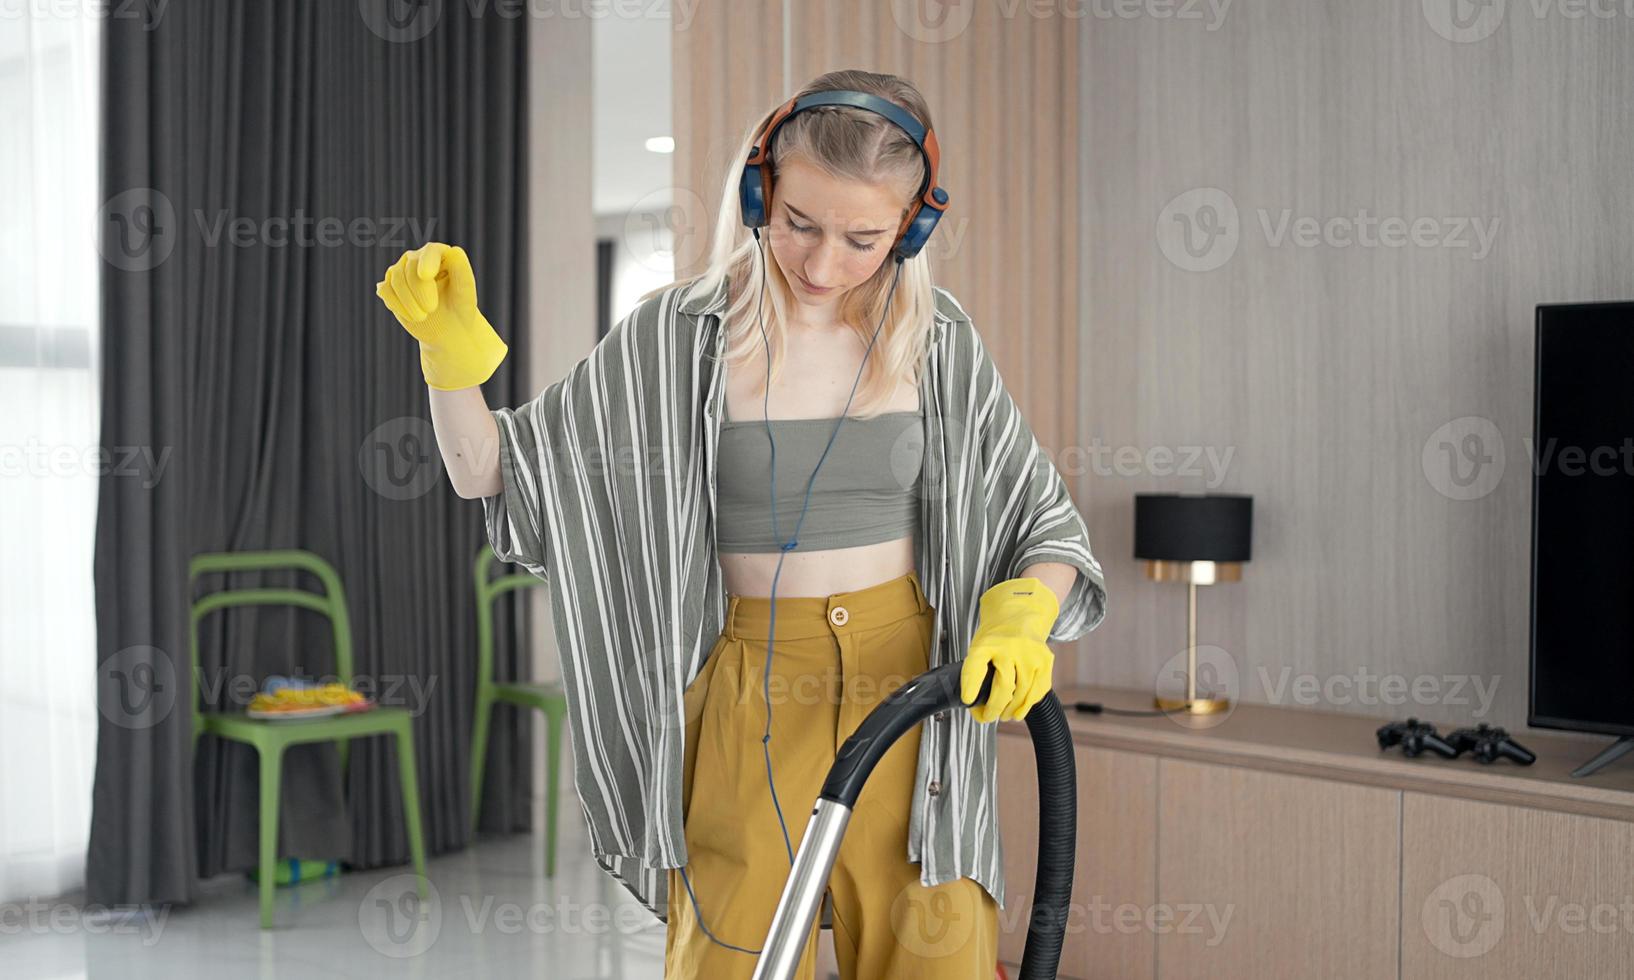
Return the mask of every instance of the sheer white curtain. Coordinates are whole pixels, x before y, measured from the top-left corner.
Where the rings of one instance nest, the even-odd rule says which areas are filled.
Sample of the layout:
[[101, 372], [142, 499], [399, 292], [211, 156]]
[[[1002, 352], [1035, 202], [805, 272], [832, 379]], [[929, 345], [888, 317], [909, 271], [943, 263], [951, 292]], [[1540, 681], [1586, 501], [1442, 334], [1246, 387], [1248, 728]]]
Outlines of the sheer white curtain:
[[0, 117], [7, 125], [0, 147], [0, 497], [0, 902], [55, 897], [82, 885], [89, 823], [97, 708], [92, 562], [99, 457], [99, 272], [95, 235], [98, 206], [98, 17], [92, 4], [4, 4], [0, 12]]

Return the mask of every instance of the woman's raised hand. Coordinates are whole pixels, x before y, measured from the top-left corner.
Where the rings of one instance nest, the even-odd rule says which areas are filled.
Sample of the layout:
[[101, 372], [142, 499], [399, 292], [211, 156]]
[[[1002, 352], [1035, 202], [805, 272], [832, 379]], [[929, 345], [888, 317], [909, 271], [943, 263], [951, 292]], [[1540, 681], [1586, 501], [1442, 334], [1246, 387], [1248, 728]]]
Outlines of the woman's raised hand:
[[462, 248], [433, 241], [417, 249], [406, 251], [386, 272], [375, 292], [404, 328], [420, 342], [422, 371], [429, 386], [439, 390], [456, 390], [478, 386], [490, 378], [509, 350], [478, 308], [474, 275], [468, 256]]

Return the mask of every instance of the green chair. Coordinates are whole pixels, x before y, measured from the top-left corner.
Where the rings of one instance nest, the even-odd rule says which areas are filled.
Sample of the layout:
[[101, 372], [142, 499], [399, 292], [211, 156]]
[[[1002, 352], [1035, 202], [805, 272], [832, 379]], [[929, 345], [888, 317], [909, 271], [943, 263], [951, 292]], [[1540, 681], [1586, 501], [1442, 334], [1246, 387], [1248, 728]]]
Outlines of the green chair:
[[314, 574], [324, 585], [323, 595], [301, 589], [267, 588], [221, 589], [194, 599], [190, 610], [190, 703], [193, 707], [193, 745], [205, 733], [254, 746], [260, 759], [259, 891], [261, 928], [273, 926], [273, 899], [276, 876], [281, 765], [285, 749], [298, 743], [337, 741], [343, 775], [347, 769], [349, 739], [372, 735], [394, 735], [397, 740], [399, 774], [408, 836], [421, 899], [428, 897], [411, 715], [405, 707], [376, 707], [369, 711], [301, 720], [258, 721], [242, 713], [205, 712], [198, 699], [202, 676], [199, 653], [199, 622], [215, 610], [248, 605], [291, 605], [324, 614], [332, 621], [336, 675], [349, 683], [353, 677], [352, 646], [346, 597], [335, 569], [316, 554], [300, 550], [265, 551], [199, 554], [190, 561], [190, 584], [208, 573], [284, 568], [304, 569]]
[[490, 580], [490, 568], [498, 563], [492, 549], [485, 547], [475, 556], [474, 571], [478, 632], [477, 655], [477, 678], [472, 745], [470, 815], [474, 835], [482, 794], [490, 718], [495, 702], [503, 702], [540, 711], [546, 716], [548, 744], [546, 804], [546, 877], [555, 874], [558, 815], [558, 791], [563, 723], [567, 709], [565, 694], [559, 684], [542, 684], [519, 681], [496, 683], [493, 678], [493, 603], [498, 596], [514, 590], [543, 585], [544, 581], [530, 574], [508, 574]]

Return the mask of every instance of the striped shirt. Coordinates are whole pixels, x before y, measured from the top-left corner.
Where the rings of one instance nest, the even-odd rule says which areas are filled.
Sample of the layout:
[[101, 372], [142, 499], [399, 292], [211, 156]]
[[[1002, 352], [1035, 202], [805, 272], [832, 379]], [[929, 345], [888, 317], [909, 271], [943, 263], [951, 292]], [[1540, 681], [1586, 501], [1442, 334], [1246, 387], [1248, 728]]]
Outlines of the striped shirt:
[[[723, 356], [727, 289], [724, 282], [709, 295], [689, 295], [688, 283], [674, 284], [641, 303], [562, 379], [519, 408], [496, 408], [503, 490], [483, 500], [487, 533], [497, 556], [547, 580], [559, 645], [577, 786], [597, 863], [662, 920], [667, 916], [667, 869], [687, 864], [682, 808], [683, 690], [698, 673], [724, 623], [727, 601], [716, 545], [716, 449], [725, 396]], [[929, 348], [919, 381], [925, 420], [916, 570], [936, 613], [932, 667], [964, 659], [983, 591], [1038, 562], [1064, 562], [1079, 571], [1050, 634], [1050, 641], [1072, 641], [1096, 627], [1105, 615], [1104, 577], [1073, 499], [1006, 389], [971, 321], [949, 292], [937, 287]], [[939, 713], [923, 726], [912, 799], [907, 859], [919, 863], [925, 886], [971, 877], [1004, 905], [1003, 859], [996, 817], [996, 724], [977, 724], [967, 710]]]

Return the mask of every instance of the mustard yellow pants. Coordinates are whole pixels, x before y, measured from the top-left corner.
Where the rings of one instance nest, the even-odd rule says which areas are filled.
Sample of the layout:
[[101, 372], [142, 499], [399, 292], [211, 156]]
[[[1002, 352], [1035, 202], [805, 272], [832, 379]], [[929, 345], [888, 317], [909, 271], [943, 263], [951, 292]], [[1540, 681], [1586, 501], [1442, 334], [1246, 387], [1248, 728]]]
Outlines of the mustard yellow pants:
[[[770, 662], [771, 768], [789, 837], [787, 846], [774, 807], [762, 742], [767, 720], [767, 643], [772, 604], [765, 598], [730, 595], [725, 624], [704, 666], [685, 693], [686, 731], [683, 793], [688, 866], [670, 870], [665, 978], [749, 979], [758, 957], [714, 942], [759, 952], [790, 870], [789, 847], [797, 851], [817, 795], [839, 748], [877, 703], [926, 669], [935, 614], [914, 571], [872, 587], [821, 597], [777, 598], [775, 651]], [[920, 737], [918, 727], [894, 743], [864, 786], [827, 883], [833, 906], [834, 947], [843, 980], [990, 979], [996, 974], [997, 907], [984, 888], [968, 877], [929, 888], [920, 885], [920, 865], [907, 859], [907, 834]], [[814, 977], [818, 928], [814, 924], [797, 976]]]

